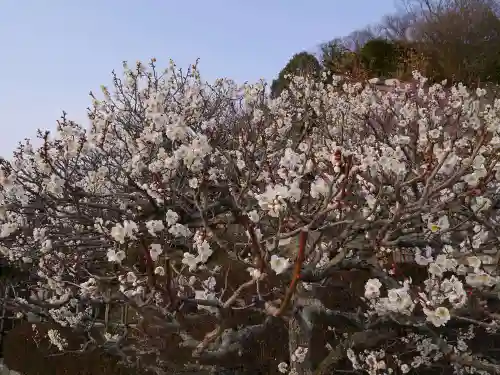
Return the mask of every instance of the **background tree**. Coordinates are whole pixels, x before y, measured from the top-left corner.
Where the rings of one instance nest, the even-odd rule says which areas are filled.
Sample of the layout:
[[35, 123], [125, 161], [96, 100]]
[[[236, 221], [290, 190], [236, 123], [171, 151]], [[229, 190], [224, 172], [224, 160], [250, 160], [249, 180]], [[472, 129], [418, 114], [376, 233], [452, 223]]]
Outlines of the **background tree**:
[[308, 76], [319, 77], [319, 73], [321, 69], [321, 65], [315, 56], [307, 52], [302, 52], [294, 55], [280, 72], [277, 79], [273, 80], [271, 87], [271, 92], [274, 97], [278, 96], [289, 84], [291, 80], [286, 76]]
[[415, 40], [414, 31], [414, 27], [415, 18], [412, 13], [401, 12], [392, 14], [388, 14], [383, 17], [379, 24], [375, 26], [378, 35], [393, 41], [408, 41], [410, 42]]
[[[412, 37], [414, 41], [418, 41], [422, 52], [432, 58], [435, 69], [443, 72], [451, 80], [464, 82], [470, 84], [475, 84], [479, 81], [489, 81], [500, 82], [499, 77], [496, 75], [500, 52], [500, 31], [499, 6], [497, 2], [488, 0], [474, 0], [470, 1], [456, 0], [407, 0], [406, 5], [406, 13], [399, 18], [410, 20]], [[407, 23], [403, 23], [406, 27]]]
[[372, 40], [377, 38], [378, 36], [375, 29], [371, 26], [366, 26], [364, 28], [352, 31], [351, 33], [346, 36], [342, 38], [344, 44], [348, 49], [352, 51], [357, 52], [367, 43]]
[[396, 44], [390, 41], [382, 39], [373, 39], [364, 44], [359, 53], [362, 62], [365, 68], [373, 75], [377, 77], [384, 77], [388, 78], [396, 72], [402, 53]]
[[[500, 43], [500, 6], [495, 0], [405, 0], [399, 12], [385, 16], [378, 25], [369, 26], [323, 44], [319, 46], [321, 64], [326, 71], [360, 80], [380, 75], [386, 75], [405, 80], [410, 79], [414, 69], [420, 71], [434, 82], [440, 82], [446, 79], [449, 83], [461, 81], [470, 85], [475, 85], [479, 82], [500, 83], [499, 69]], [[274, 83], [278, 86], [279, 79]]]
[[321, 65], [328, 71], [332, 72], [334, 74], [341, 74], [345, 71], [344, 60], [348, 52], [350, 52], [341, 39], [335, 39], [320, 45]]

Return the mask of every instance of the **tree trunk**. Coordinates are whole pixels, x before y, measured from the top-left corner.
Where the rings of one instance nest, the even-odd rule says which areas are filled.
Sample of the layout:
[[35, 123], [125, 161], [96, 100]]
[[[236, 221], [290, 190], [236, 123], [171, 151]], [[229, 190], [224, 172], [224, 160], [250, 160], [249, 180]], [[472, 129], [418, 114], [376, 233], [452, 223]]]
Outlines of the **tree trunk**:
[[[296, 303], [302, 299], [297, 297], [307, 295], [309, 294], [300, 283], [297, 287], [296, 294], [293, 302], [294, 306], [293, 312], [290, 317], [288, 330], [289, 340], [290, 373], [290, 375], [312, 375], [311, 351], [312, 333], [312, 322], [306, 323], [306, 318], [304, 314], [304, 307], [302, 303]], [[296, 358], [296, 349], [301, 348], [307, 350], [307, 352], [304, 358]]]
[[301, 362], [295, 358], [296, 349], [300, 347], [309, 349], [310, 345], [310, 341], [311, 333], [307, 331], [302, 322], [299, 314], [295, 314], [290, 318], [288, 331], [289, 337], [290, 370], [290, 375], [312, 375], [312, 369], [309, 350], [308, 351], [303, 361]]

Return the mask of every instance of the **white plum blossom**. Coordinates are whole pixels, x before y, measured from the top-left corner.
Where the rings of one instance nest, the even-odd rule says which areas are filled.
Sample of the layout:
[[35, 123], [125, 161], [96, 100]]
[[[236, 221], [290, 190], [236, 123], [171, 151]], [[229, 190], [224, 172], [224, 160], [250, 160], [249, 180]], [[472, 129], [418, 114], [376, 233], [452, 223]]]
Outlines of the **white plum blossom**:
[[497, 277], [494, 277], [487, 273], [481, 270], [477, 270], [475, 273], [471, 273], [466, 276], [466, 283], [473, 287], [477, 288], [485, 286], [490, 287], [496, 284], [498, 280]]
[[476, 256], [469, 256], [471, 257], [467, 257], [467, 264], [475, 270], [478, 270], [482, 263], [480, 258]]
[[284, 362], [280, 362], [278, 365], [278, 371], [284, 374], [286, 374], [288, 371], [288, 364]]
[[197, 178], [193, 178], [189, 180], [189, 186], [194, 189], [197, 189], [199, 185], [199, 182]]
[[449, 220], [447, 216], [442, 216], [436, 221], [438, 222], [431, 222], [431, 220], [428, 224], [428, 228], [432, 231], [430, 232], [435, 232], [444, 231], [448, 229], [450, 225]]
[[294, 182], [289, 186], [280, 185], [268, 186], [266, 187], [266, 191], [264, 193], [256, 195], [255, 197], [258, 201], [260, 206], [263, 210], [267, 211], [270, 216], [274, 217], [278, 217], [281, 211], [283, 211], [286, 207], [286, 201], [298, 201], [301, 195], [301, 191], [298, 186], [298, 182]]
[[127, 282], [132, 283], [136, 283], [137, 279], [137, 276], [132, 272], [128, 272], [126, 276], [126, 278]]
[[432, 254], [432, 250], [431, 248], [427, 248], [424, 254], [423, 253], [420, 249], [417, 249], [415, 253], [415, 261], [418, 265], [425, 266], [430, 265], [428, 264], [432, 263], [433, 259], [431, 255]]
[[119, 223], [118, 222], [111, 230], [111, 235], [114, 239], [116, 241], [122, 244], [125, 243], [125, 237], [126, 233], [125, 232], [125, 228]]
[[488, 198], [483, 196], [477, 196], [479, 197], [475, 197], [474, 202], [471, 206], [472, 210], [479, 213], [479, 212], [486, 211], [491, 207], [492, 203], [491, 199]]
[[150, 246], [150, 250], [149, 250], [151, 258], [153, 261], [157, 261], [159, 256], [160, 255], [164, 252], [163, 251], [162, 245], [158, 244], [151, 244]]
[[165, 271], [164, 267], [158, 266], [157, 266], [154, 271], [155, 274], [160, 276], [164, 276], [166, 272]]
[[126, 254], [123, 250], [119, 250], [117, 251], [114, 249], [109, 249], [107, 253], [107, 257], [109, 262], [113, 262], [120, 263], [126, 258]]
[[200, 243], [197, 243], [196, 246], [198, 251], [200, 262], [201, 262], [205, 263], [213, 253], [213, 251], [210, 246], [208, 242], [209, 241], [204, 240]]
[[424, 308], [424, 312], [427, 318], [427, 320], [431, 322], [434, 326], [439, 327], [440, 327], [447, 323], [451, 318], [449, 310], [445, 307], [441, 306], [433, 310], [432, 310]]
[[49, 339], [52, 345], [56, 346], [60, 351], [63, 351], [68, 345], [68, 343], [66, 339], [62, 337], [59, 331], [53, 329], [49, 329], [47, 333]]
[[377, 279], [370, 279], [366, 282], [365, 287], [365, 298], [370, 299], [375, 298], [380, 296], [380, 289], [382, 285], [382, 283]]
[[170, 233], [176, 237], [187, 237], [191, 236], [192, 233], [191, 232], [187, 227], [181, 224], [177, 223], [171, 226], [168, 231]]
[[252, 211], [248, 213], [248, 216], [252, 222], [257, 223], [259, 222], [259, 216], [256, 210], [252, 210]]
[[148, 231], [152, 236], [156, 236], [156, 235], [157, 232], [161, 232], [164, 228], [163, 222], [160, 220], [151, 220], [147, 222], [146, 223], [146, 228], [147, 226]]
[[182, 261], [182, 263], [188, 266], [190, 271], [194, 271], [196, 268], [199, 262], [199, 258], [191, 253], [185, 252]]
[[256, 280], [260, 280], [263, 276], [261, 272], [261, 271], [256, 268], [247, 268], [247, 270], [252, 278]]
[[288, 258], [277, 256], [279, 255], [273, 254], [270, 259], [270, 266], [273, 271], [277, 274], [280, 274], [284, 272], [290, 265], [290, 261]]
[[166, 221], [169, 226], [176, 224], [179, 219], [179, 217], [177, 213], [169, 209], [166, 213], [165, 218]]
[[134, 234], [138, 229], [136, 223], [135, 223], [131, 221], [124, 221], [123, 224], [119, 223], [116, 224], [111, 230], [111, 235], [115, 240], [121, 244], [125, 243], [125, 239], [127, 238], [131, 238], [131, 239], [135, 238]]
[[295, 362], [295, 361], [300, 363], [304, 362], [305, 358], [306, 357], [308, 352], [308, 348], [303, 346], [298, 346], [294, 352], [291, 357], [291, 361]]

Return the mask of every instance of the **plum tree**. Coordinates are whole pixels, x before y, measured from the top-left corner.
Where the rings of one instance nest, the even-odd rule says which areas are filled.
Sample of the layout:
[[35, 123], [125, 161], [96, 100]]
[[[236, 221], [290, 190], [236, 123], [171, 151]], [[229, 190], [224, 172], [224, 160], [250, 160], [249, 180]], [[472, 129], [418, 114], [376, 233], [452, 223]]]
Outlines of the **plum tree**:
[[[210, 84], [202, 82], [196, 63], [183, 73], [173, 63], [164, 71], [158, 70], [154, 59], [148, 64], [124, 65], [123, 76], [113, 75], [113, 90], [103, 87], [103, 98], [93, 95], [89, 129], [62, 117], [55, 136], [40, 132], [43, 144], [36, 150], [28, 140], [15, 152], [13, 159], [0, 161], [0, 251], [7, 260], [32, 274], [31, 299], [13, 298], [6, 302], [15, 312], [36, 314], [58, 326], [85, 333], [87, 340], [79, 351], [100, 347], [131, 365], [139, 364], [163, 374], [177, 358], [163, 355], [173, 347], [189, 351], [188, 363], [210, 363], [244, 356], [250, 342], [279, 324], [288, 326], [288, 358], [277, 358], [273, 371], [294, 374], [327, 374], [333, 368], [377, 374], [451, 368], [457, 372], [500, 373], [498, 361], [475, 337], [496, 338], [500, 317], [494, 310], [497, 294], [499, 245], [497, 198], [500, 178], [500, 102], [481, 89], [471, 93], [462, 84], [448, 89], [438, 84], [428, 85], [425, 78], [415, 71], [413, 82], [382, 92], [368, 82], [325, 82], [306, 76], [294, 76], [280, 95], [272, 99], [265, 83], [239, 85], [224, 78]], [[135, 321], [95, 321], [94, 307], [98, 302], [125, 306], [135, 314]], [[334, 328], [324, 357], [318, 358], [310, 343], [319, 324]], [[410, 253], [411, 265], [424, 271], [419, 277], [400, 272], [390, 259], [403, 251]], [[48, 335], [54, 350], [68, 350], [68, 340], [55, 328]], [[355, 305], [335, 304], [342, 293], [352, 293]], [[211, 328], [201, 333], [192, 328], [209, 319]], [[329, 280], [336, 278], [343, 290], [328, 289]], [[296, 137], [297, 122], [312, 130]], [[234, 316], [247, 313], [249, 318], [237, 320]], [[353, 274], [362, 284], [353, 284]]]

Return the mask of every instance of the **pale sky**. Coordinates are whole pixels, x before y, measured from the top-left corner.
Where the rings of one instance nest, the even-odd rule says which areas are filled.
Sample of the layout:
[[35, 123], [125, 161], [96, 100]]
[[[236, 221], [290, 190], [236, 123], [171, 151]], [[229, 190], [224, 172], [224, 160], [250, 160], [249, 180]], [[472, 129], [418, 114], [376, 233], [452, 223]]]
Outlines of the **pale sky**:
[[170, 57], [181, 67], [186, 67], [199, 57], [202, 78], [209, 81], [219, 77], [230, 77], [239, 82], [274, 78], [293, 54], [304, 50], [313, 51], [318, 44], [349, 33], [355, 29], [377, 22], [385, 14], [395, 9], [395, 0], [204, 0], [179, 1], [161, 0], [0, 0], [0, 71], [2, 75], [0, 86], [0, 156], [9, 157], [21, 139], [35, 137], [37, 129], [53, 129], [63, 110], [75, 121], [86, 121], [85, 110], [90, 103], [88, 91], [98, 92], [101, 84], [110, 85], [112, 69], [120, 70], [122, 61], [145, 61], [156, 56], [159, 67], [166, 67]]

